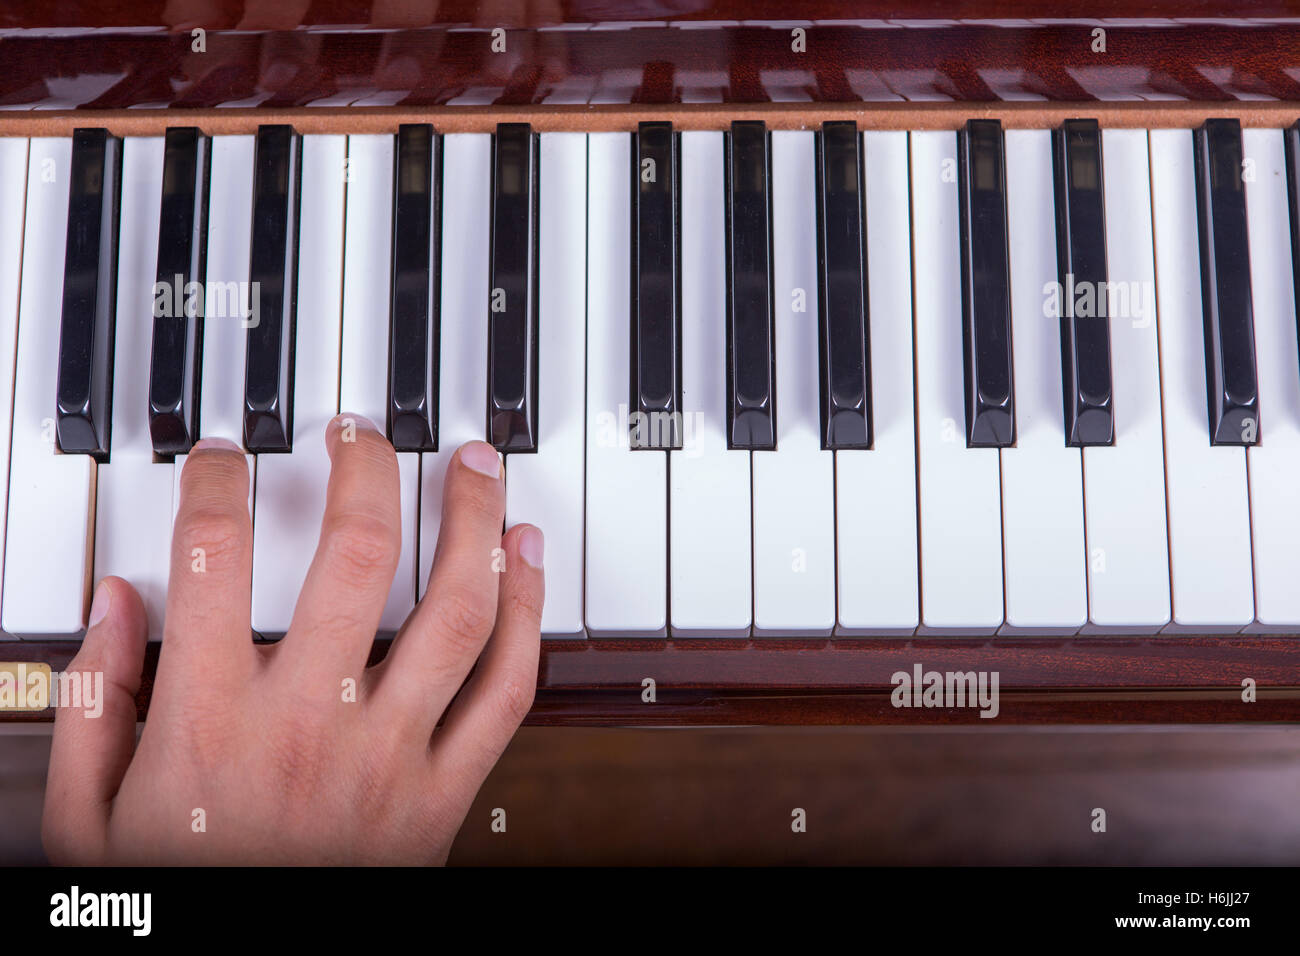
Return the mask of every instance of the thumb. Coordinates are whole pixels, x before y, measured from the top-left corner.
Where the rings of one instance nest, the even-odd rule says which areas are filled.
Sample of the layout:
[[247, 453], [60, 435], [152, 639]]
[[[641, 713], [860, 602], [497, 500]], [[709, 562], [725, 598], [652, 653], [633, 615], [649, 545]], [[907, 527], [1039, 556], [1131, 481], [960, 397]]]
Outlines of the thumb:
[[148, 625], [143, 602], [133, 587], [122, 578], [108, 577], [99, 582], [92, 603], [88, 628], [80, 650], [69, 666], [67, 687], [81, 686], [82, 700], [60, 700], [56, 714], [41, 833], [48, 857], [57, 862], [74, 862], [96, 855], [104, 846], [110, 807], [131, 760], [136, 742], [136, 707], [134, 698], [140, 686]]

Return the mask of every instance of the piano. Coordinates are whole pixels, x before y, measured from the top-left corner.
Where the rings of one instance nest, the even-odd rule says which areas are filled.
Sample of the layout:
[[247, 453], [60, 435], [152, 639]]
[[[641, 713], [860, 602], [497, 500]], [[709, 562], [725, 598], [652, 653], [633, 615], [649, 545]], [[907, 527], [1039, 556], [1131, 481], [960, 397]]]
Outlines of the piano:
[[[547, 536], [543, 651], [532, 724], [980, 723], [976, 709], [896, 707], [897, 673], [998, 674], [1001, 721], [1028, 723], [1300, 721], [1300, 24], [1283, 5], [1262, 1], [1227, 19], [1184, 0], [1066, 10], [1026, 0], [965, 4], [960, 20], [913, 2], [872, 12], [829, 1], [566, 2], [520, 9], [328, 0], [290, 4], [139, 2], [13, 9], [0, 20], [0, 354], [0, 660], [65, 666], [77, 649], [93, 581], [116, 573], [140, 589], [159, 639], [178, 477], [194, 440], [223, 436], [248, 451], [254, 528], [252, 640], [283, 634], [314, 547], [327, 474], [323, 426], [342, 410], [380, 422], [398, 450], [405, 538], [374, 659], [421, 596], [437, 538], [442, 472], [461, 442], [485, 438], [505, 455], [507, 522], [533, 521]], [[159, 647], [152, 644], [139, 707], [145, 713]], [[0, 720], [50, 720], [50, 714], [0, 713]]]

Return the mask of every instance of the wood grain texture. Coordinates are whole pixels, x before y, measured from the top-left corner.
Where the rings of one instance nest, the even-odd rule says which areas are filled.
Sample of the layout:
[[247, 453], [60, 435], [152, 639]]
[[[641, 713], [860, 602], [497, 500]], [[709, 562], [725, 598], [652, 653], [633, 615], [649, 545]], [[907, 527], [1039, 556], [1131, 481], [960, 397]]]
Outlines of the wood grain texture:
[[[941, 640], [825, 642], [779, 641], [587, 641], [543, 642], [536, 702], [527, 723], [543, 725], [626, 725], [875, 724], [930, 725], [1300, 722], [1300, 641], [1287, 638], [1180, 638], [974, 641]], [[975, 708], [898, 709], [891, 705], [892, 673], [910, 672], [917, 663], [926, 671], [995, 671], [999, 673], [1000, 711], [996, 719], [981, 718]], [[75, 642], [22, 641], [0, 648], [5, 661], [38, 661], [65, 670], [79, 646]], [[146, 713], [161, 645], [149, 644], [143, 686], [137, 702], [141, 718]], [[1258, 701], [1247, 704], [1241, 700], [1241, 681], [1248, 677], [1258, 684]], [[51, 720], [49, 711], [38, 714], [0, 713], [0, 721]], [[642, 701], [642, 681], [654, 679], [657, 699], [652, 705]], [[377, 639], [371, 662], [383, 659], [391, 641]]]

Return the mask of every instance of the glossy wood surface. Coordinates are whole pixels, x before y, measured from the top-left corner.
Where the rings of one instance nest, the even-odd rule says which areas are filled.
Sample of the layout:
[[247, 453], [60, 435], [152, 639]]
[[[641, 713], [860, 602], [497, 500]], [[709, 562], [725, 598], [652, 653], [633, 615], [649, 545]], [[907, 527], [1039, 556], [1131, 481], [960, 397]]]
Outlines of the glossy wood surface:
[[[173, 3], [166, 4], [111, 4], [52, 4], [0, 20], [0, 109], [202, 108], [382, 105], [386, 106], [816, 102], [1201, 101], [1300, 100], [1300, 8], [1249, 3], [1231, 17], [1206, 13], [1207, 4], [1151, 4], [1123, 12], [1117, 3], [1068, 13], [1031, 3], [883, 6], [878, 16], [846, 4], [654, 4], [434, 4], [435, 18], [417, 17], [401, 3], [330, 3], [257, 5], [247, 17], [238, 3]], [[196, 49], [190, 28], [207, 23], [202, 52]], [[492, 52], [493, 28], [504, 29], [504, 51]], [[1105, 52], [1096, 52], [1093, 30], [1105, 29]], [[796, 50], [791, 31], [806, 30], [804, 50]], [[960, 10], [960, 18], [938, 19], [942, 9]]]
[[[0, 13], [0, 29], [138, 28], [181, 29], [195, 24], [210, 29], [323, 29], [412, 26], [459, 26], [495, 23], [516, 27], [663, 22], [696, 25], [730, 21], [905, 20], [916, 21], [1137, 18], [1146, 20], [1229, 17], [1220, 0], [923, 0], [895, 0], [849, 3], [839, 0], [620, 0], [614, 3], [597, 0], [547, 0], [528, 2], [481, 0], [60, 0], [56, 3], [16, 4]], [[1236, 4], [1230, 13], [1234, 19], [1296, 17], [1297, 4], [1283, 0], [1255, 0]]]
[[[1181, 637], [1143, 639], [1117, 638], [953, 640], [753, 641], [543, 641], [536, 703], [527, 723], [603, 725], [896, 724], [1300, 722], [1300, 640], [1284, 637]], [[924, 671], [997, 671], [999, 676], [1000, 712], [996, 720], [980, 719], [978, 709], [896, 708], [891, 705], [892, 674], [911, 671], [918, 663]], [[75, 642], [22, 642], [0, 645], [0, 660], [44, 662], [57, 672], [66, 668], [79, 647]], [[149, 644], [144, 682], [137, 703], [142, 718], [147, 708], [161, 645]], [[0, 720], [51, 720], [49, 711], [38, 714], [0, 713]], [[1257, 701], [1243, 703], [1241, 682], [1248, 677], [1257, 683]], [[643, 701], [644, 679], [655, 681], [655, 703]], [[382, 660], [390, 641], [377, 640], [372, 661]]]

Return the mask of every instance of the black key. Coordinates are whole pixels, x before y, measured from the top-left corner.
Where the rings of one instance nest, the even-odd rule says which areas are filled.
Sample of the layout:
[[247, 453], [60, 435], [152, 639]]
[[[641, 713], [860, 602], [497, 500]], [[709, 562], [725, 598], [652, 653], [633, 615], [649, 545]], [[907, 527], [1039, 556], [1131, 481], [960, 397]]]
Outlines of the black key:
[[190, 315], [190, 299], [184, 292], [192, 281], [201, 290], [205, 281], [207, 220], [211, 148], [210, 139], [194, 127], [170, 129], [166, 131], [157, 264], [157, 283], [173, 288], [174, 315], [154, 315], [150, 376], [149, 419], [153, 450], [160, 455], [187, 453], [197, 435], [204, 299], [201, 293], [194, 300], [197, 307]]
[[816, 141], [816, 185], [819, 305], [819, 346], [822, 446], [827, 449], [865, 449], [871, 446], [867, 269], [863, 236], [864, 213], [862, 187], [861, 140], [853, 121], [825, 122]]
[[634, 137], [632, 179], [630, 377], [630, 444], [632, 448], [668, 449], [682, 447], [681, 410], [679, 182], [678, 139], [669, 122], [641, 122]]
[[[1099, 127], [1095, 120], [1068, 120], [1053, 132], [1053, 143], [1058, 279], [1062, 291], [1060, 326], [1065, 444], [1072, 446], [1112, 445], [1114, 436], [1109, 324], [1107, 309], [1107, 271], [1101, 141]], [[1078, 300], [1074, 290], [1091, 288], [1092, 309], [1077, 307], [1090, 301], [1087, 295]]]
[[101, 128], [74, 130], [71, 162], [70, 189], [57, 390], [57, 438], [62, 452], [90, 454], [100, 461], [108, 460], [111, 427], [112, 361], [115, 312], [121, 173], [121, 141]]
[[256, 139], [250, 274], [255, 312], [247, 332], [244, 425], [245, 446], [252, 453], [290, 452], [292, 431], [293, 355], [295, 331], [301, 165], [301, 139], [289, 125], [262, 125]]
[[426, 125], [401, 125], [397, 134], [394, 161], [393, 227], [391, 290], [388, 424], [389, 437], [397, 451], [436, 451], [439, 386], [439, 295], [441, 168], [441, 139]]
[[[1295, 302], [1300, 304], [1300, 120], [1284, 131], [1284, 142], [1289, 203], [1289, 214]], [[1300, 309], [1297, 309], [1297, 331], [1300, 335]]]
[[776, 449], [776, 403], [774, 367], [774, 314], [772, 306], [770, 171], [769, 137], [764, 122], [755, 121], [734, 121], [725, 140], [726, 283], [727, 343], [726, 375], [728, 400], [727, 411], [728, 446], [733, 449], [770, 450]]
[[491, 235], [487, 428], [490, 442], [501, 452], [535, 452], [537, 448], [538, 319], [537, 284], [538, 173], [537, 140], [528, 124], [499, 124], [493, 140], [493, 179]]
[[1008, 447], [1015, 443], [1015, 424], [1005, 186], [1004, 146], [1001, 125], [997, 120], [970, 120], [958, 134], [958, 172], [963, 312], [963, 333], [967, 443], [969, 447]]
[[1259, 401], [1256, 370], [1244, 184], [1242, 180], [1243, 156], [1240, 122], [1235, 119], [1210, 119], [1194, 132], [1194, 154], [1200, 248], [1208, 413], [1211, 443], [1217, 445], [1252, 445], [1259, 441]]

